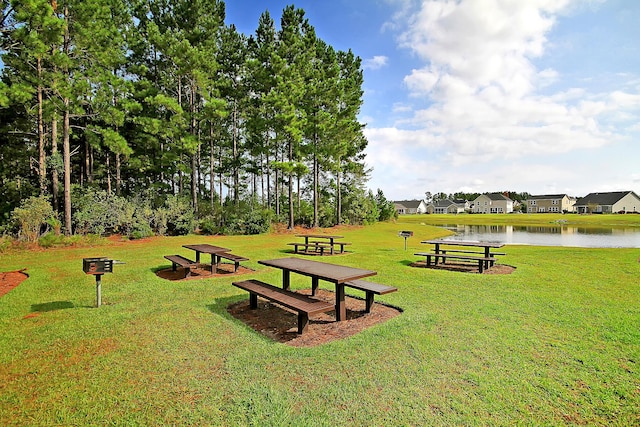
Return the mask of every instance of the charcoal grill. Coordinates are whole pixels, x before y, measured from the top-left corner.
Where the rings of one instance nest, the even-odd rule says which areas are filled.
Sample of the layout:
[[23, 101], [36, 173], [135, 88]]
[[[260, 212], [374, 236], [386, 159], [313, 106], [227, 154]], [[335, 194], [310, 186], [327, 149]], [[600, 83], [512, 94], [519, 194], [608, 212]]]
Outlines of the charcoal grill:
[[407, 238], [413, 236], [413, 231], [401, 231], [397, 233], [399, 237], [404, 237], [405, 249], [406, 251], [407, 247]]
[[93, 257], [91, 258], [83, 258], [83, 270], [86, 274], [95, 276], [96, 284], [96, 307], [101, 307], [101, 276], [106, 273], [113, 273], [113, 265], [117, 263], [123, 263], [104, 257]]

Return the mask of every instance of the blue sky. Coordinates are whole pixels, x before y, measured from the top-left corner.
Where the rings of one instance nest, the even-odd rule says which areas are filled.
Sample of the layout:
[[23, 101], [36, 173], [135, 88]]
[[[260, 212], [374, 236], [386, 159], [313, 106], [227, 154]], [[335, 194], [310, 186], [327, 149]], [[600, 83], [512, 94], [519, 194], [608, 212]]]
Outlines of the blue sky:
[[365, 97], [360, 116], [368, 141], [366, 163], [373, 169], [369, 186], [372, 190], [382, 189], [387, 198], [394, 200], [423, 198], [425, 192], [485, 192], [509, 190], [534, 194], [566, 193], [577, 197], [592, 192], [632, 190], [640, 194], [640, 2], [636, 0], [305, 0], [296, 2], [272, 0], [227, 0], [227, 24], [235, 24], [239, 32], [254, 34], [260, 14], [268, 9], [278, 27], [282, 10], [290, 3], [303, 10], [318, 36], [339, 50], [350, 49], [363, 59]]

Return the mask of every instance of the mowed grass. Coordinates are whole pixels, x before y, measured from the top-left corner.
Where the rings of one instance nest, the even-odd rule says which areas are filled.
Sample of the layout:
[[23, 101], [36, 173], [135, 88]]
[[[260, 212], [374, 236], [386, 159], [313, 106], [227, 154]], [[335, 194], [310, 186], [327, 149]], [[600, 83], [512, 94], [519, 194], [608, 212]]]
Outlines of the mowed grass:
[[[287, 243], [297, 240], [292, 234], [230, 237], [195, 236], [158, 238], [93, 247], [2, 254], [0, 272], [28, 267], [29, 279], [0, 299], [0, 425], [220, 425], [289, 426], [388, 425], [640, 425], [640, 249], [595, 249], [507, 246], [499, 262], [517, 267], [513, 275], [483, 275], [410, 267], [422, 240], [444, 236], [447, 232], [433, 226], [403, 222], [336, 230], [353, 244], [348, 255], [321, 259], [325, 261], [376, 270], [374, 281], [399, 287], [397, 292], [375, 298], [403, 309], [402, 315], [343, 340], [311, 348], [296, 348], [271, 341], [228, 314], [225, 307], [249, 296], [231, 285], [232, 278], [170, 282], [156, 277], [155, 270], [170, 266], [163, 256], [176, 253], [193, 256], [182, 244], [212, 242], [252, 259], [244, 264], [256, 271], [241, 278], [257, 278], [277, 285], [282, 273], [258, 264], [256, 260], [289, 256]], [[95, 308], [95, 280], [82, 272], [82, 257], [105, 256], [126, 262], [102, 277], [102, 307]], [[407, 228], [414, 231], [407, 250], [397, 232]], [[293, 276], [292, 288], [309, 287], [309, 279]]]

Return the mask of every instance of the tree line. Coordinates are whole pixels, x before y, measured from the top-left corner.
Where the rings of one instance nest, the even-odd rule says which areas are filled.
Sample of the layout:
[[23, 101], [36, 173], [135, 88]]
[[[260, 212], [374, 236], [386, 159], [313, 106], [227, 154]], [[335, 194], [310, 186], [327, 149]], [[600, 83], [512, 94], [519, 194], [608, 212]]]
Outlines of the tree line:
[[194, 219], [215, 218], [218, 222], [241, 211], [260, 211], [293, 227], [296, 222], [314, 227], [379, 219], [390, 206], [379, 190], [377, 196], [363, 190], [368, 173], [363, 160], [367, 141], [357, 118], [363, 99], [361, 59], [352, 52], [336, 50], [317, 36], [304, 11], [288, 5], [282, 12], [279, 29], [267, 10], [260, 16], [255, 33], [247, 37], [225, 22], [225, 3], [215, 0], [2, 0], [0, 51], [2, 63], [0, 87], [0, 187], [4, 196], [0, 202], [0, 224], [9, 222], [9, 213], [31, 196], [46, 197], [61, 217], [61, 228], [67, 236], [73, 232], [77, 204], [87, 205], [87, 197], [98, 205], [113, 196], [137, 201], [142, 193], [148, 196], [143, 204], [155, 210], [173, 198], [187, 199]]

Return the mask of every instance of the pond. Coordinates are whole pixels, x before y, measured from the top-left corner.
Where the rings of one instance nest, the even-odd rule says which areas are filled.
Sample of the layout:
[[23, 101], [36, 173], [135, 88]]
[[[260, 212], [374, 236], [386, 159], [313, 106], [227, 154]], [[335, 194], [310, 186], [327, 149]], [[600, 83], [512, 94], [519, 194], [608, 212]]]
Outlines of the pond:
[[439, 225], [457, 234], [444, 238], [450, 240], [493, 241], [509, 244], [524, 244], [542, 246], [592, 247], [597, 248], [640, 248], [640, 228], [606, 228], [580, 227], [560, 225], [554, 226], [524, 226], [502, 225]]

